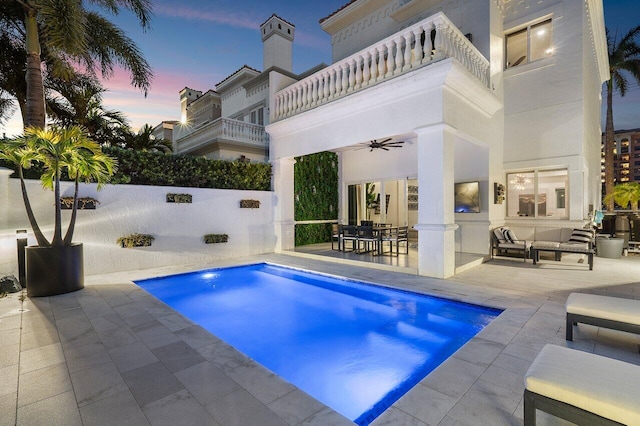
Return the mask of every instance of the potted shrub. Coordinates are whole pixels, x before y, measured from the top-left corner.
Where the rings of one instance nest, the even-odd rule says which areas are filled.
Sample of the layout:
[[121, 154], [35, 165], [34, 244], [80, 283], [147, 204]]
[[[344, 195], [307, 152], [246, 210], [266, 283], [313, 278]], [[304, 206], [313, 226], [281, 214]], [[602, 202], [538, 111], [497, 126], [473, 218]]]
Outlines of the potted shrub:
[[[79, 182], [98, 182], [98, 190], [107, 182], [115, 170], [115, 161], [110, 157], [102, 153], [100, 146], [88, 138], [86, 131], [77, 125], [72, 127], [26, 128], [23, 136], [8, 140], [0, 141], [0, 157], [15, 163], [17, 167], [27, 216], [38, 245], [26, 247], [26, 267], [27, 295], [31, 297], [50, 296], [75, 291], [84, 288], [83, 253], [83, 245], [72, 241], [77, 212]], [[41, 163], [44, 169], [41, 180], [44, 187], [53, 190], [55, 209], [53, 238], [49, 240], [45, 237], [36, 220], [29, 201], [22, 169], [31, 167], [35, 163]], [[74, 199], [71, 216], [66, 233], [62, 235], [61, 212], [60, 179], [64, 171], [75, 183]]]

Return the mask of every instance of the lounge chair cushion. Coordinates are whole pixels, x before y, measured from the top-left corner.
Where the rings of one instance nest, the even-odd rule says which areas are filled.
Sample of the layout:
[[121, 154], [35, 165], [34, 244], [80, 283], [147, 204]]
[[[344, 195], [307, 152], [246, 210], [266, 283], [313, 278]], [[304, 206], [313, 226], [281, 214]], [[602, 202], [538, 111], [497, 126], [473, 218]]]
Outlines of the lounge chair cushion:
[[[569, 313], [610, 320], [632, 324], [640, 325], [640, 300], [629, 299], [589, 294], [575, 293], [571, 293], [567, 299], [565, 307], [567, 312]], [[640, 381], [636, 392], [640, 393]], [[640, 404], [640, 399], [637, 403]]]
[[498, 244], [498, 247], [502, 249], [519, 249], [521, 250], [526, 248], [527, 249], [531, 246], [531, 242], [526, 242], [526, 245], [524, 241], [523, 242], [509, 243], [507, 242]]
[[528, 390], [555, 400], [560, 401], [606, 418], [628, 425], [640, 425], [640, 366], [635, 365], [593, 354], [558, 346], [547, 344], [538, 355], [525, 375], [525, 386]]
[[505, 231], [510, 229], [507, 227], [499, 227], [494, 229], [494, 234], [496, 237], [499, 243], [506, 243], [507, 239], [505, 235]]

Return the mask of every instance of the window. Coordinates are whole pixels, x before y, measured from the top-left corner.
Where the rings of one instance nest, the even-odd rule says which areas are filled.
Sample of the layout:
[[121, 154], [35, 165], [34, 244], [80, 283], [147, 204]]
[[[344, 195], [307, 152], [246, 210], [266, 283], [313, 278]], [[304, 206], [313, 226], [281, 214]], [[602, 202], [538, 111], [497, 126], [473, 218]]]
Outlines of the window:
[[264, 109], [265, 108], [262, 107], [255, 109], [250, 112], [250, 122], [253, 124], [264, 125]]
[[568, 182], [568, 169], [557, 169], [555, 170], [534, 170], [507, 174], [507, 216], [512, 217], [547, 217], [556, 219], [568, 217], [568, 211], [566, 202]]
[[510, 68], [514, 67], [548, 57], [553, 56], [553, 36], [552, 19], [548, 20], [531, 25], [510, 34], [506, 35], [506, 61], [505, 68]]

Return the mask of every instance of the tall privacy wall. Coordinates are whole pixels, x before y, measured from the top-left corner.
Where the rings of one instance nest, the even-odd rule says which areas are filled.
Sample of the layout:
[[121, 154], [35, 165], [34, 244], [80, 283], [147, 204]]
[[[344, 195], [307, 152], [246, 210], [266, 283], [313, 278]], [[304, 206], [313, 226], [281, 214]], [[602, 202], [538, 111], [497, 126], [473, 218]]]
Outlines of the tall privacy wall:
[[[99, 202], [95, 210], [78, 210], [74, 241], [83, 243], [85, 275], [89, 275], [188, 263], [209, 263], [219, 259], [273, 252], [275, 245], [272, 206], [273, 192], [127, 185], [109, 185], [97, 192], [95, 184], [81, 185], [79, 196], [96, 198]], [[29, 229], [29, 245], [35, 243], [25, 212], [18, 179], [8, 179], [6, 174], [0, 173], [0, 275], [9, 274], [17, 275], [17, 255], [15, 231], [19, 229]], [[50, 238], [53, 232], [54, 199], [52, 191], [42, 189], [40, 181], [27, 181], [27, 187], [33, 209], [46, 236]], [[155, 239], [150, 247], [122, 248], [115, 243], [118, 238], [135, 233], [151, 234]], [[228, 234], [228, 243], [205, 244], [202, 236], [206, 234]], [[192, 203], [166, 203], [167, 193], [176, 194], [191, 194]], [[240, 200], [259, 200], [260, 208], [240, 208]], [[73, 184], [62, 182], [62, 196], [73, 196]], [[72, 211], [63, 209], [63, 232], [65, 231]]]

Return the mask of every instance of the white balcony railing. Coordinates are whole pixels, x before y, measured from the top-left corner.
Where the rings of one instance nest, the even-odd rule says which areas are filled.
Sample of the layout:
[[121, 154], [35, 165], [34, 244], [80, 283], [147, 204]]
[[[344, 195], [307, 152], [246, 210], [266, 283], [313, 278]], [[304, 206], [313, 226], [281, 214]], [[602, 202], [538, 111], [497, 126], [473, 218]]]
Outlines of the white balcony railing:
[[447, 58], [455, 58], [485, 85], [489, 87], [489, 62], [448, 18], [440, 12], [432, 16], [396, 33], [381, 41], [323, 69], [275, 94], [274, 114], [272, 121], [280, 120], [329, 102], [437, 61]]
[[265, 147], [268, 147], [268, 136], [264, 129], [264, 126], [226, 118], [219, 118], [211, 122], [205, 124], [188, 133], [177, 140], [177, 147], [178, 153], [182, 153], [189, 152], [209, 143], [224, 141], [227, 142], [235, 142]]

